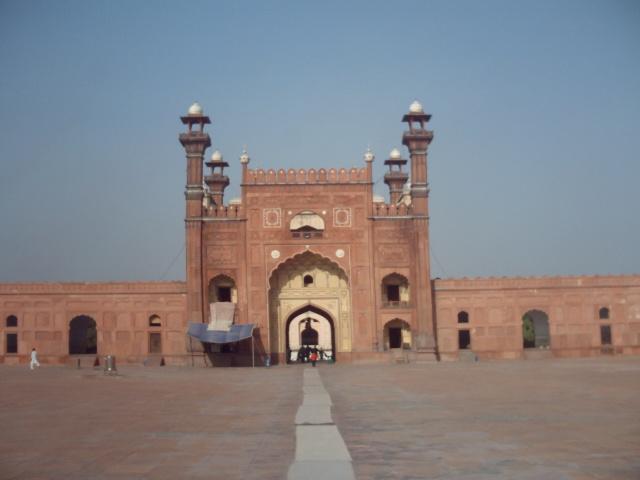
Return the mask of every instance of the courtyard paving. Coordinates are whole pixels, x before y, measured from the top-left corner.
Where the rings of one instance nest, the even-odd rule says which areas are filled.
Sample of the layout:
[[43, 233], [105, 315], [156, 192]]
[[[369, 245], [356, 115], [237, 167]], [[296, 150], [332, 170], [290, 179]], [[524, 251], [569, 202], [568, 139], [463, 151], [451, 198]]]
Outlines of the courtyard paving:
[[[392, 365], [320, 365], [317, 371], [331, 402], [331, 418], [345, 442], [357, 479], [640, 479], [640, 357], [588, 359]], [[285, 479], [296, 458], [296, 413], [306, 416], [314, 385], [303, 386], [303, 373], [309, 366], [258, 368], [203, 369], [119, 366], [120, 376], [110, 378], [95, 370], [45, 366], [32, 372], [26, 367], [0, 366], [0, 479]], [[320, 412], [318, 423], [325, 424], [326, 412]]]

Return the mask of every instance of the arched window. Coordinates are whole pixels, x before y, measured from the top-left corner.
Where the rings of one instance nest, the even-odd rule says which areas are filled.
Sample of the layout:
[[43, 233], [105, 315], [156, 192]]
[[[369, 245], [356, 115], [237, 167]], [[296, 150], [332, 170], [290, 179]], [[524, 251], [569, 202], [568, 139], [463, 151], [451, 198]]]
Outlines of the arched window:
[[90, 316], [82, 315], [73, 318], [70, 322], [69, 339], [69, 355], [84, 354], [97, 354], [97, 331], [96, 322]]
[[305, 275], [303, 279], [303, 281], [304, 287], [308, 287], [313, 285], [314, 281], [313, 277], [310, 275]]
[[6, 319], [6, 327], [17, 327], [18, 325], [18, 320], [16, 316], [14, 315], [9, 315]]
[[409, 306], [409, 284], [407, 278], [397, 273], [393, 273], [384, 277], [382, 281], [382, 297], [383, 307], [388, 308], [400, 307], [401, 308]]
[[160, 327], [161, 325], [161, 320], [159, 316], [155, 314], [154, 314], [149, 317], [149, 326], [152, 327]]
[[609, 308], [605, 307], [603, 307], [599, 309], [599, 319], [603, 320], [608, 319], [609, 319], [610, 313]]
[[458, 313], [457, 320], [458, 318], [458, 323], [469, 323], [469, 314], [465, 311], [461, 311]]
[[225, 275], [218, 275], [209, 282], [209, 303], [222, 302], [228, 302], [237, 303], [237, 292], [236, 285], [233, 279]]

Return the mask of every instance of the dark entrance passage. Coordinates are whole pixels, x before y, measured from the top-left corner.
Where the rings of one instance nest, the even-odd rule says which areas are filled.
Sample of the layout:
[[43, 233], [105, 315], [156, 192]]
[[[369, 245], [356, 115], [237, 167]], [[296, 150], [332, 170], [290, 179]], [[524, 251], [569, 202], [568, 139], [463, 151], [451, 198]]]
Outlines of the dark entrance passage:
[[331, 316], [323, 310], [312, 305], [307, 305], [290, 314], [286, 323], [286, 363], [302, 362], [312, 350], [316, 350], [319, 356], [319, 360], [330, 360], [335, 361], [336, 355], [335, 327]]
[[522, 320], [523, 344], [523, 348], [550, 348], [550, 337], [549, 320], [547, 315], [544, 311], [538, 310], [530, 310], [523, 315]]
[[389, 333], [389, 348], [402, 348], [402, 328], [398, 327], [389, 327], [388, 331]]
[[460, 350], [469, 349], [470, 347], [471, 340], [470, 335], [470, 331], [466, 329], [462, 330], [458, 330], [458, 346]]
[[76, 317], [71, 320], [69, 334], [69, 355], [96, 354], [97, 352], [97, 333], [96, 322], [89, 316], [82, 315]]
[[318, 345], [318, 331], [311, 327], [311, 319], [307, 319], [305, 323], [305, 327], [301, 334], [301, 344], [304, 345], [314, 346]]

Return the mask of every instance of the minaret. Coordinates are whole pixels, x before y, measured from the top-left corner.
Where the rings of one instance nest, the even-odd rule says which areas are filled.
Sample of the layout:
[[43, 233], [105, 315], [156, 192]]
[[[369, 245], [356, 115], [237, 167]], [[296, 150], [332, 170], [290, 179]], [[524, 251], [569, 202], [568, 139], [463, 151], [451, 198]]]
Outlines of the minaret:
[[211, 170], [211, 174], [205, 177], [205, 182], [209, 188], [213, 202], [217, 206], [223, 206], [223, 197], [225, 188], [229, 185], [229, 178], [224, 175], [224, 168], [229, 166], [229, 164], [223, 160], [222, 154], [216, 150], [212, 155], [210, 161], [205, 163]]
[[416, 304], [416, 310], [418, 331], [417, 346], [419, 351], [436, 354], [435, 329], [433, 318], [433, 297], [430, 274], [429, 239], [429, 222], [427, 168], [427, 149], [433, 138], [433, 132], [425, 129], [425, 124], [430, 120], [431, 115], [425, 114], [422, 106], [418, 101], [414, 101], [409, 108], [409, 113], [405, 115], [402, 120], [408, 124], [409, 130], [404, 132], [402, 142], [409, 149], [411, 162], [411, 184], [412, 212], [414, 228], [415, 248], [414, 254], [415, 276], [415, 289], [412, 289]]
[[396, 205], [402, 195], [404, 185], [408, 178], [408, 174], [401, 169], [407, 163], [407, 159], [402, 159], [400, 152], [396, 147], [391, 151], [389, 159], [385, 160], [384, 164], [389, 166], [389, 171], [384, 176], [384, 182], [389, 186], [390, 194], [390, 205]]
[[187, 116], [180, 117], [183, 124], [188, 125], [188, 131], [179, 135], [179, 139], [186, 151], [187, 169], [187, 180], [185, 193], [186, 207], [185, 227], [186, 231], [186, 268], [187, 290], [187, 320], [191, 322], [204, 322], [203, 309], [202, 267], [202, 224], [204, 191], [203, 184], [203, 160], [205, 149], [212, 144], [209, 135], [204, 132], [204, 126], [211, 123], [209, 118], [203, 115], [202, 107], [198, 103], [194, 103], [189, 109]]

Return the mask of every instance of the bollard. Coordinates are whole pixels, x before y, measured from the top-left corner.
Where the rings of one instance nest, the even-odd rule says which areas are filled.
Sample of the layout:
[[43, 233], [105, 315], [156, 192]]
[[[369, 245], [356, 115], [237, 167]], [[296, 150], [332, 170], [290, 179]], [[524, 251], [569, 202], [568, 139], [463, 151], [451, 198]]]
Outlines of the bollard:
[[115, 356], [111, 355], [106, 355], [104, 358], [104, 374], [117, 375], [116, 360]]
[[77, 369], [81, 369], [81, 361], [79, 357], [77, 360]]

